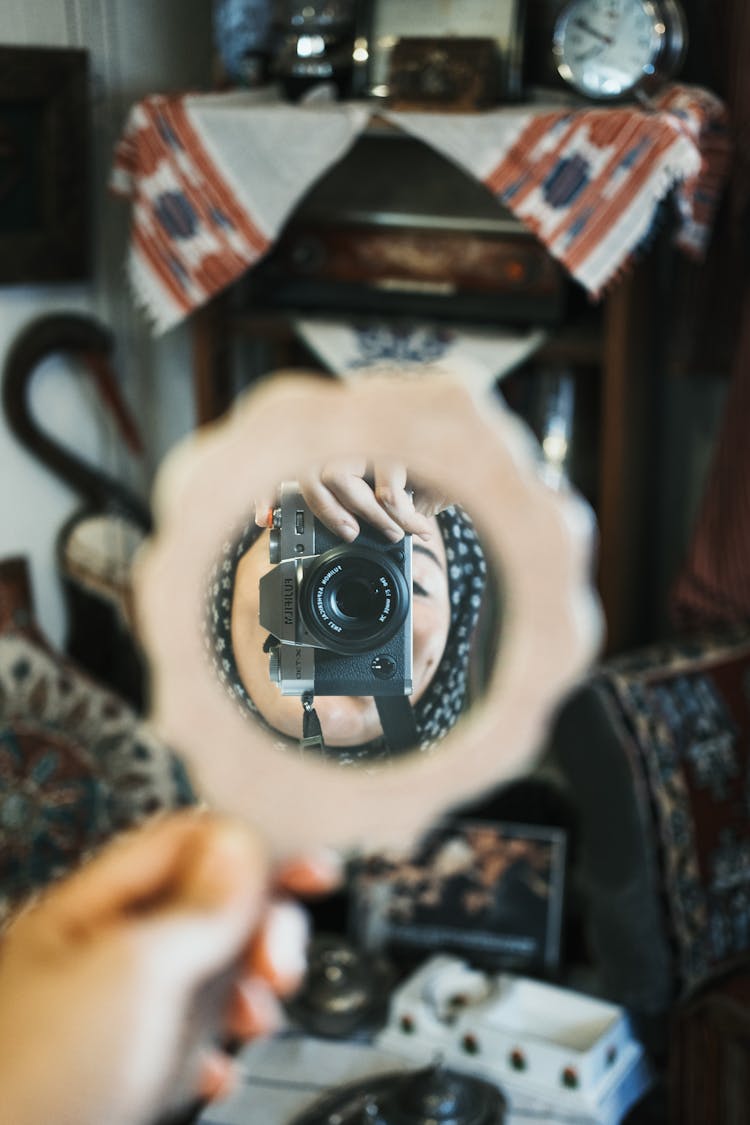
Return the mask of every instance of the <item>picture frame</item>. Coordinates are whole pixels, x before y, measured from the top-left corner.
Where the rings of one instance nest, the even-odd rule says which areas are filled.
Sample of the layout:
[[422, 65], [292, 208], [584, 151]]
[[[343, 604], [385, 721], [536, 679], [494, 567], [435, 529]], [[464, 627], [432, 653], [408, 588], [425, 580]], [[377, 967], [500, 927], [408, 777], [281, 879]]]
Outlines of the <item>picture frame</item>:
[[557, 826], [534, 826], [512, 822], [459, 819], [437, 825], [408, 856], [388, 851], [362, 858], [353, 866], [351, 924], [353, 938], [365, 951], [424, 956], [437, 952], [459, 955], [477, 966], [494, 971], [512, 971], [554, 975], [559, 966], [564, 898], [567, 834]]
[[467, 38], [490, 38], [497, 42], [499, 73], [495, 84], [499, 103], [518, 101], [522, 97], [525, 18], [525, 0], [408, 0], [366, 0], [359, 7], [354, 50], [355, 72], [353, 83], [355, 96], [371, 97], [386, 100], [390, 95], [389, 78], [391, 56], [394, 46], [402, 40], [423, 37], [426, 33], [435, 38], [442, 37], [449, 41]]
[[88, 99], [88, 53], [85, 49], [2, 46], [0, 50], [0, 285], [87, 280], [90, 275], [90, 185]]

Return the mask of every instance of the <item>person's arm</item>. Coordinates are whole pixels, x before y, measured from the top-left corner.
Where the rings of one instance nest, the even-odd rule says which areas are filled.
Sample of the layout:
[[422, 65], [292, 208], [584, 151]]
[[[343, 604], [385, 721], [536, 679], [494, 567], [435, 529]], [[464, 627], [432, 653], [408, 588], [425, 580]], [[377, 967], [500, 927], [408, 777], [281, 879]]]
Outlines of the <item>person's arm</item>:
[[[173, 1105], [197, 1096], [214, 1097], [228, 1089], [232, 1063], [215, 1043], [224, 1038], [240, 1039], [273, 1031], [279, 1019], [279, 998], [298, 986], [305, 966], [306, 920], [298, 904], [279, 897], [279, 890], [321, 892], [335, 884], [335, 865], [325, 860], [304, 860], [273, 877], [261, 840], [243, 825], [209, 814], [191, 811], [171, 815], [125, 835], [17, 915], [0, 942], [0, 1121], [24, 1125], [148, 1125]], [[214, 1027], [195, 1028], [196, 1000], [214, 979], [224, 977], [225, 998]]]

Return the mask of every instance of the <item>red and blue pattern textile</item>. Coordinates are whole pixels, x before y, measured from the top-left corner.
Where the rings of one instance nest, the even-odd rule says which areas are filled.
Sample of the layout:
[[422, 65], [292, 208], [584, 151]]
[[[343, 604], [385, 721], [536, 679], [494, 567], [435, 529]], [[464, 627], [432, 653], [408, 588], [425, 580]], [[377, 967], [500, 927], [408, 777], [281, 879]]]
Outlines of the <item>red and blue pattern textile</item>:
[[[732, 157], [725, 107], [712, 93], [695, 87], [672, 86], [649, 109], [638, 106], [570, 108], [506, 107], [470, 115], [396, 113], [377, 107], [377, 112], [396, 126], [419, 137], [482, 182], [527, 226], [595, 299], [621, 274], [652, 231], [662, 201], [674, 191], [678, 219], [677, 244], [689, 255], [703, 253]], [[319, 175], [343, 156], [376, 111], [364, 103], [293, 106], [248, 93], [150, 96], [133, 107], [116, 150], [110, 186], [133, 203], [129, 274], [136, 300], [144, 307], [157, 331], [169, 329], [249, 270], [271, 246], [294, 207]]]

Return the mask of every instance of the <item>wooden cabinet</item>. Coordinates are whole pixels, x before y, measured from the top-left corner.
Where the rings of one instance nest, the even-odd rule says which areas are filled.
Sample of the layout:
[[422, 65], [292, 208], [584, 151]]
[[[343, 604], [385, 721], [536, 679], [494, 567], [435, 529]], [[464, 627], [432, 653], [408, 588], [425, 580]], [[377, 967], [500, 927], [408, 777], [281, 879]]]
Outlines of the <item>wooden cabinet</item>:
[[748, 1119], [750, 1103], [750, 975], [745, 957], [735, 966], [719, 972], [705, 983], [698, 995], [683, 1003], [675, 1014], [670, 1065], [670, 1122], [674, 1125], [744, 1125]]
[[[560, 364], [587, 371], [598, 382], [596, 432], [597, 463], [593, 490], [600, 531], [597, 577], [607, 623], [609, 652], [615, 652], [647, 640], [649, 611], [648, 561], [653, 402], [658, 380], [658, 307], [653, 253], [616, 283], [598, 307], [582, 298], [568, 315], [549, 304], [539, 307], [553, 312], [548, 341], [535, 357], [535, 363]], [[217, 417], [230, 403], [238, 389], [236, 354], [238, 346], [246, 352], [243, 364], [252, 373], [254, 362], [247, 359], [248, 348], [258, 350], [257, 372], [304, 364], [293, 329], [294, 309], [268, 307], [255, 291], [243, 298], [242, 283], [193, 314], [196, 418], [201, 423]], [[318, 188], [309, 212], [314, 215], [326, 212], [328, 222], [343, 209], [361, 216], [367, 212], [366, 187], [380, 199], [381, 211], [398, 211], [402, 222], [406, 207], [417, 217], [421, 206], [432, 213], [441, 206], [452, 212], [447, 221], [470, 238], [471, 214], [482, 229], [501, 212], [490, 193], [428, 150], [418, 156], [430, 166], [420, 175], [414, 166], [403, 180], [425, 187], [419, 199], [390, 198], [389, 180], [415, 155], [412, 147], [390, 145], [395, 157], [389, 168], [382, 144], [372, 163], [372, 173], [356, 163], [363, 158], [355, 150], [344, 196], [334, 170]], [[540, 289], [553, 286], [552, 261], [549, 268], [535, 269]], [[347, 312], [326, 306], [326, 315], [344, 319]], [[373, 290], [373, 313], [383, 316], [382, 304]], [[502, 316], [502, 301], [496, 314], [489, 308], [487, 316]], [[541, 247], [534, 239], [534, 252], [538, 258]]]

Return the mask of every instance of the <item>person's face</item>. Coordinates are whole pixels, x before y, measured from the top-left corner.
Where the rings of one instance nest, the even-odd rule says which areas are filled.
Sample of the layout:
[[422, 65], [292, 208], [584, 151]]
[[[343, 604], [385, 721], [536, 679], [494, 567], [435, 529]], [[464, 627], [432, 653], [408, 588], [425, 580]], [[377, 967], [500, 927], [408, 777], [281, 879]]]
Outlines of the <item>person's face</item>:
[[[299, 697], [283, 696], [269, 678], [267, 654], [262, 651], [266, 635], [258, 621], [260, 577], [268, 571], [268, 537], [265, 532], [252, 546], [238, 566], [232, 605], [232, 642], [236, 663], [243, 683], [264, 719], [283, 734], [296, 738], [302, 736], [302, 706]], [[428, 541], [413, 539], [413, 691], [409, 701], [416, 704], [427, 689], [443, 655], [450, 625], [450, 606], [445, 549], [437, 522], [434, 518]], [[382, 731], [373, 697], [317, 696], [315, 704], [325, 743], [333, 747], [359, 745], [381, 737]]]

